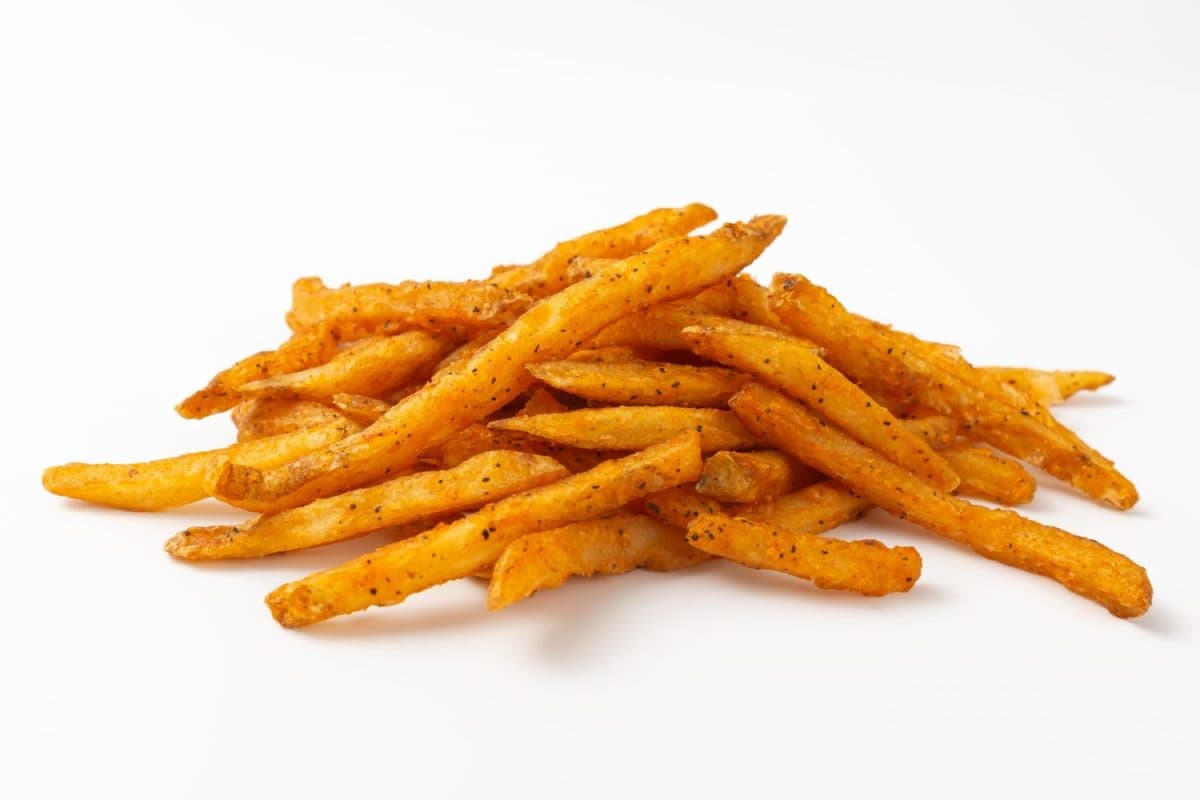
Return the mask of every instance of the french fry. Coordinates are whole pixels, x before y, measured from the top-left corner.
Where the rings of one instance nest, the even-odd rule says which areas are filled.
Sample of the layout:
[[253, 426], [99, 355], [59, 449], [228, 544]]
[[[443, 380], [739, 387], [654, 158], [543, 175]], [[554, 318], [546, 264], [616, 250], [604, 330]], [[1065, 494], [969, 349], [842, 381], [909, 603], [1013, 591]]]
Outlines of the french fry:
[[348, 417], [338, 410], [315, 401], [283, 397], [255, 397], [242, 401], [233, 410], [232, 419], [238, 431], [238, 441], [243, 442], [276, 435], [294, 432], [303, 428], [330, 424], [344, 421]]
[[704, 452], [752, 447], [756, 441], [730, 411], [667, 406], [617, 406], [613, 407], [579, 409], [562, 413], [510, 418], [489, 422], [489, 430], [516, 432], [583, 449], [629, 451], [638, 450], [666, 440], [684, 431], [694, 430], [701, 434], [701, 445]]
[[953, 444], [961, 431], [961, 427], [957, 421], [950, 417], [938, 415], [927, 416], [901, 420], [907, 430], [920, 436], [932, 447], [939, 450]]
[[49, 468], [43, 473], [43, 486], [54, 494], [121, 509], [140, 511], [154, 511], [188, 504], [207, 497], [206, 483], [209, 475], [230, 459], [235, 458], [244, 463], [266, 468], [278, 466], [357, 431], [359, 427], [346, 419], [340, 422], [314, 427], [302, 428], [294, 432], [247, 441], [224, 448], [147, 462], [124, 464], [94, 464], [72, 463]]
[[265, 599], [275, 619], [286, 627], [299, 627], [376, 605], [394, 605], [414, 593], [445, 582], [470, 575], [497, 560], [506, 548], [520, 536], [607, 514], [653, 492], [697, 479], [701, 468], [699, 435], [692, 431], [630, 456], [602, 463], [592, 470], [501, 500], [450, 524], [444, 524], [426, 533], [384, 547], [345, 564], [279, 587]]
[[744, 323], [728, 322], [723, 327], [701, 326], [684, 328], [683, 336], [695, 353], [754, 375], [815, 409], [859, 441], [938, 488], [948, 491], [956, 488], [959, 478], [949, 466], [920, 436], [909, 431], [885, 408], [815, 353], [807, 343], [769, 329]]
[[717, 367], [695, 367], [662, 362], [632, 361], [621, 363], [586, 362], [567, 360], [530, 364], [528, 370], [537, 379], [553, 387], [585, 399], [601, 402], [636, 405], [666, 405], [711, 408], [723, 408], [729, 399], [747, 380], [746, 376], [737, 372]]
[[908, 591], [920, 576], [922, 562], [919, 553], [912, 547], [888, 547], [875, 540], [847, 541], [794, 531], [788, 528], [719, 514], [697, 516], [688, 526], [688, 541], [694, 547], [710, 554], [723, 557], [753, 568], [778, 571], [811, 581], [820, 588], [855, 592], [869, 596], [882, 596], [890, 593]]
[[259, 352], [245, 358], [218, 374], [202, 389], [192, 394], [176, 407], [177, 413], [186, 418], [197, 419], [231, 409], [243, 399], [238, 390], [246, 383], [308, 368], [325, 362], [336, 353], [339, 340], [332, 329], [327, 326], [316, 326], [295, 333], [276, 350]]
[[339, 393], [379, 397], [421, 375], [428, 377], [435, 362], [447, 353], [455, 344], [454, 338], [423, 331], [410, 331], [393, 336], [368, 338], [358, 342], [329, 359], [326, 363], [304, 370], [244, 384], [239, 391], [245, 396], [287, 396], [326, 400]]
[[1109, 384], [1114, 380], [1114, 376], [1107, 373], [1095, 371], [1046, 371], [1026, 368], [1006, 367], [984, 367], [980, 368], [1002, 383], [1015, 387], [1018, 391], [1047, 406], [1061, 404], [1075, 394], [1083, 390], [1094, 391]]
[[706, 458], [696, 492], [718, 502], [730, 504], [753, 504], [786, 494], [802, 486], [821, 480], [822, 476], [804, 465], [800, 464], [781, 452], [770, 450], [761, 450], [752, 452], [720, 451]]
[[484, 452], [449, 470], [421, 472], [270, 515], [257, 518], [235, 526], [192, 527], [176, 535], [165, 544], [166, 552], [183, 560], [207, 560], [256, 557], [309, 548], [360, 536], [384, 528], [409, 524], [484, 505], [504, 497], [558, 480], [568, 475], [567, 470], [549, 457], [511, 451]]
[[577, 350], [569, 355], [565, 360], [573, 362], [620, 363], [643, 360], [650, 360], [643, 357], [643, 351], [636, 348], [623, 346], [613, 346], [609, 347], [587, 348]]
[[1137, 489], [1108, 460], [1055, 420], [1043, 406], [938, 345], [925, 343], [910, 335], [901, 335], [849, 314], [829, 293], [798, 275], [776, 275], [771, 305], [789, 327], [827, 348], [829, 361], [852, 378], [870, 377], [940, 413], [954, 416], [988, 444], [1040, 467], [1088, 495], [1124, 510], [1137, 502]]
[[535, 387], [530, 394], [516, 416], [529, 416], [533, 415], [565, 412], [569, 409], [549, 391], [543, 387]]
[[533, 453], [553, 458], [573, 473], [583, 472], [592, 468], [609, 456], [603, 452], [572, 447], [520, 433], [489, 429], [485, 424], [474, 424], [456, 434], [448, 440], [427, 453], [422, 460], [448, 468], [453, 467], [474, 456], [491, 450], [510, 449]]
[[491, 572], [488, 594], [488, 609], [498, 610], [529, 597], [539, 590], [555, 588], [573, 576], [613, 575], [644, 568], [656, 571], [670, 571], [684, 568], [706, 560], [708, 555], [686, 544], [684, 530], [667, 526], [641, 514], [621, 513], [608, 517], [575, 523], [564, 527], [522, 536], [507, 547], [496, 562]]
[[364, 432], [282, 467], [266, 471], [232, 463], [215, 477], [214, 494], [233, 505], [257, 512], [278, 511], [375, 480], [412, 465], [426, 451], [508, 403], [533, 380], [525, 368], [529, 363], [560, 359], [621, 315], [697, 291], [734, 273], [754, 260], [778, 235], [787, 221], [782, 217], [770, 216], [725, 226], [709, 236], [668, 239], [536, 304], [461, 365], [441, 371], [426, 387], [401, 401]]
[[776, 447], [837, 480], [890, 513], [913, 522], [937, 534], [969, 546], [984, 556], [1036, 574], [1048, 576], [1072, 591], [1093, 600], [1118, 617], [1140, 616], [1150, 607], [1152, 590], [1144, 569], [1127, 558], [1094, 541], [1028, 520], [1013, 512], [978, 507], [933, 488], [821, 420], [799, 404], [759, 384], [749, 384], [730, 401], [730, 406], [748, 428], [773, 443]]
[[720, 320], [730, 318], [737, 297], [723, 285], [693, 297], [662, 304], [635, 314], [625, 316], [606, 327], [591, 340], [590, 347], [597, 349], [616, 347], [646, 348], [658, 350], [687, 350], [688, 342], [682, 337], [682, 330], [690, 325], [713, 324]]
[[330, 402], [345, 416], [364, 426], [372, 424], [388, 410], [392, 404], [376, 398], [353, 394], [337, 393], [330, 398]]
[[[639, 253], [664, 240], [687, 235], [697, 228], [716, 219], [716, 213], [710, 208], [701, 204], [690, 204], [684, 207], [657, 209], [613, 227], [598, 230], [559, 244], [529, 265], [504, 268], [494, 271], [488, 282], [497, 286], [526, 294], [536, 299], [545, 297], [566, 287], [571, 279], [584, 279], [583, 275], [569, 275], [571, 264], [581, 258], [624, 259]], [[595, 274], [612, 265], [594, 263]]]
[[1028, 503], [1033, 497], [1036, 490], [1036, 483], [1030, 474], [1017, 462], [1001, 456], [986, 448], [967, 444], [952, 446], [942, 450], [941, 454], [960, 477], [958, 493], [975, 497], [1010, 506]]

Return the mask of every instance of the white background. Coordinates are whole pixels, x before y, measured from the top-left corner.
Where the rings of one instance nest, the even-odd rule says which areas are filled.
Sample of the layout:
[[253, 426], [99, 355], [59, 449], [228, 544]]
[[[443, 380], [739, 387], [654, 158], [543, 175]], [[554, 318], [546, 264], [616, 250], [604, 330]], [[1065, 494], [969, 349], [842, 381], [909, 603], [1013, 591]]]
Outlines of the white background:
[[[261, 797], [698, 795], [1195, 797], [1200, 746], [1195, 275], [1200, 255], [1200, 6], [1193, 2], [716, 4], [611, 2], [572, 10], [565, 4], [240, 3], [4, 3], [0, 12], [0, 262], [3, 272], [3, 538], [0, 789], [4, 796]], [[240, 518], [213, 504], [146, 516], [87, 508], [42, 493], [40, 469], [65, 460], [134, 460], [213, 446], [232, 437], [227, 419], [184, 422], [171, 406], [230, 360], [282, 340], [291, 280], [317, 273], [329, 282], [482, 276], [491, 265], [531, 259], [558, 240], [667, 204], [711, 203], [727, 218], [779, 211], [792, 222], [753, 272], [803, 271], [857, 310], [964, 348], [973, 361], [1115, 371], [1117, 384], [1065, 407], [1061, 417], [1126, 469], [1144, 493], [1136, 510], [1120, 515], [1047, 483], [1028, 511], [1037, 518], [1104, 541], [1148, 566], [1157, 594], [1150, 614], [1125, 623], [1048, 581], [994, 564], [873, 512], [853, 532], [920, 547], [926, 572], [911, 594], [874, 600], [818, 592], [785, 577], [713, 564], [685, 573], [578, 581], [496, 615], [483, 610], [484, 586], [470, 580], [302, 633], [278, 629], [260, 600], [275, 585], [351, 556], [363, 544], [252, 563], [201, 567], [172, 562], [159, 545], [184, 525]]]

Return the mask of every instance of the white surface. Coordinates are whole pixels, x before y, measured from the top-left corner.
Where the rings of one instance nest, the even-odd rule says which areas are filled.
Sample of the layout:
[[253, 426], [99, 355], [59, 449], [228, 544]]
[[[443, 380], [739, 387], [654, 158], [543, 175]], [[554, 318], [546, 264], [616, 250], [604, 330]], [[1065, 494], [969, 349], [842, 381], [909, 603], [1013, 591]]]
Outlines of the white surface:
[[[585, 11], [525, 2], [411, 12], [389, 3], [5, 3], [0, 12], [0, 256], [4, 274], [4, 550], [0, 793], [9, 796], [337, 797], [718, 795], [1195, 797], [1198, 725], [1195, 275], [1200, 255], [1200, 10], [1183, 3], [826, 4], [798, 10], [789, 4], [609, 3]], [[40, 491], [40, 468], [67, 460], [132, 460], [216, 445], [231, 436], [229, 421], [183, 422], [171, 405], [230, 360], [280, 340], [291, 279], [317, 273], [330, 281], [479, 276], [492, 264], [532, 258], [558, 240], [663, 204], [710, 202], [728, 219], [766, 211], [790, 214], [790, 228], [753, 271], [802, 270], [860, 311], [964, 348], [976, 362], [1110, 369], [1119, 382], [1062, 410], [1063, 418], [1128, 471], [1144, 493], [1137, 510], [1119, 515], [1047, 484], [1029, 510], [1037, 518], [1099, 539], [1147, 565], [1156, 589], [1153, 611], [1124, 623], [1050, 582], [986, 561], [873, 513], [853, 531], [920, 547], [926, 572], [912, 594], [877, 601], [817, 592], [783, 577], [719, 566], [574, 583], [497, 615], [483, 610], [484, 588], [470, 580], [300, 634], [276, 628], [260, 599], [273, 586], [354, 553], [361, 545], [256, 563], [199, 567], [172, 562], [159, 544], [184, 525], [240, 517], [207, 504], [163, 515], [121, 514], [64, 502]]]

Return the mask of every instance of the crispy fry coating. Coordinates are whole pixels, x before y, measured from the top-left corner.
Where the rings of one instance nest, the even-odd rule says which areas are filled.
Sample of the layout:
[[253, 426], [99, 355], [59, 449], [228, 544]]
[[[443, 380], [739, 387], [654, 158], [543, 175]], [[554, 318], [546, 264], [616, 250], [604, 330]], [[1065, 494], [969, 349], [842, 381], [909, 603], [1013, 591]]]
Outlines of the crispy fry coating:
[[870, 323], [847, 312], [828, 292], [797, 275], [776, 275], [772, 297], [773, 308], [790, 328], [826, 347], [830, 361], [849, 376], [883, 382], [902, 395], [915, 397], [921, 405], [954, 417], [973, 430], [973, 434], [1001, 450], [1036, 465], [1092, 497], [1126, 510], [1137, 502], [1137, 489], [1111, 462], [1054, 419], [1043, 406], [944, 348]]
[[235, 458], [242, 462], [268, 468], [287, 462], [357, 431], [359, 427], [346, 419], [336, 423], [302, 428], [294, 432], [257, 439], [214, 450], [189, 454], [148, 462], [124, 464], [94, 464], [72, 463], [47, 469], [43, 475], [43, 486], [52, 493], [110, 507], [140, 511], [159, 510], [188, 504], [207, 497], [206, 485], [209, 475], [230, 459]]
[[760, 326], [731, 322], [720, 329], [704, 326], [685, 328], [682, 335], [696, 353], [754, 375], [815, 409], [859, 441], [938, 488], [949, 491], [957, 486], [959, 478], [946, 462], [918, 435], [909, 431], [885, 408], [815, 353], [807, 343]]
[[308, 548], [352, 538], [380, 529], [437, 518], [448, 513], [478, 507], [504, 497], [558, 480], [569, 474], [565, 468], [548, 457], [512, 451], [493, 451], [475, 456], [452, 469], [417, 473], [263, 517], [234, 526], [192, 527], [176, 535], [164, 545], [167, 553], [188, 561], [256, 557]]
[[1142, 615], [1150, 606], [1152, 590], [1144, 569], [1127, 558], [1094, 541], [1025, 519], [1013, 512], [980, 508], [933, 488], [837, 430], [794, 401], [759, 384], [750, 384], [731, 400], [731, 407], [747, 427], [798, 459], [836, 479], [890, 513], [969, 546], [988, 558], [1054, 579], [1067, 588], [1101, 604], [1116, 616], [1127, 617]]
[[482, 424], [474, 424], [456, 434], [451, 438], [426, 454], [422, 460], [445, 467], [453, 467], [480, 453], [500, 449], [511, 449], [543, 455], [553, 458], [574, 473], [586, 471], [594, 467], [611, 455], [604, 452], [573, 447], [517, 432], [493, 430]]
[[688, 526], [688, 541], [693, 547], [737, 562], [753, 568], [778, 571], [811, 581], [820, 588], [855, 592], [869, 596], [882, 596], [890, 593], [908, 591], [920, 576], [922, 562], [919, 553], [912, 547], [888, 547], [875, 540], [846, 541], [797, 531], [784, 527], [718, 514], [697, 516]]
[[641, 514], [621, 513], [609, 517], [581, 522], [555, 529], [522, 536], [506, 548], [492, 569], [488, 594], [488, 607], [496, 611], [528, 597], [540, 590], [555, 588], [572, 576], [614, 575], [642, 568], [658, 571], [678, 570], [706, 560], [708, 555], [686, 544], [684, 530], [667, 526]]
[[668, 239], [536, 304], [464, 363], [436, 375], [426, 387], [401, 401], [369, 428], [343, 442], [276, 469], [264, 471], [241, 465], [230, 465], [214, 480], [214, 494], [234, 505], [258, 512], [282, 510], [374, 480], [415, 463], [421, 454], [505, 405], [533, 381], [525, 368], [531, 363], [562, 358], [612, 321], [632, 311], [685, 295], [732, 275], [755, 259], [781, 231], [786, 221], [783, 217], [770, 216], [728, 225], [708, 236]]
[[345, 564], [277, 588], [265, 600], [276, 620], [285, 627], [299, 627], [376, 605], [394, 605], [417, 591], [471, 574], [492, 563], [520, 536], [607, 514], [651, 493], [697, 479], [701, 468], [699, 434], [691, 432], [632, 455], [602, 463], [592, 470], [498, 501], [453, 523], [441, 525], [426, 533], [384, 547]]
[[242, 401], [233, 409], [232, 419], [238, 431], [238, 441], [242, 442], [296, 431], [304, 428], [341, 422], [349, 417], [340, 411], [315, 401], [284, 397], [255, 397]]
[[330, 399], [331, 404], [335, 407], [345, 416], [364, 426], [371, 424], [384, 414], [391, 407], [391, 403], [375, 398], [355, 394], [339, 393], [333, 395]]
[[700, 433], [704, 452], [752, 447], [757, 441], [742, 425], [731, 412], [717, 409], [667, 406], [616, 406], [600, 408], [587, 408], [563, 413], [511, 418], [491, 422], [488, 426], [491, 430], [517, 432], [574, 447], [587, 449], [629, 451], [642, 449], [685, 431], [694, 430]]
[[822, 479], [819, 473], [778, 451], [761, 450], [752, 452], [722, 451], [715, 453], [706, 459], [696, 491], [700, 494], [722, 503], [735, 504], [753, 504], [786, 494], [800, 487]]
[[529, 416], [541, 414], [559, 413], [567, 411], [567, 407], [545, 388], [540, 386], [534, 388], [516, 416]]
[[1018, 391], [1047, 406], [1060, 404], [1082, 390], [1095, 391], [1111, 383], [1116, 378], [1108, 373], [1096, 371], [1048, 371], [1025, 368], [1009, 367], [984, 367], [983, 370], [1002, 383], [1015, 387]]
[[1018, 462], [1004, 457], [984, 447], [962, 444], [946, 448], [941, 453], [961, 479], [958, 489], [959, 494], [972, 496], [1009, 506], [1025, 504], [1032, 500], [1036, 490], [1036, 483], [1032, 477]]
[[666, 405], [708, 408], [723, 408], [729, 399], [748, 379], [744, 374], [718, 367], [696, 367], [663, 362], [633, 361], [622, 363], [603, 363], [566, 360], [529, 365], [528, 369], [538, 380], [573, 395], [600, 402], [635, 405]]

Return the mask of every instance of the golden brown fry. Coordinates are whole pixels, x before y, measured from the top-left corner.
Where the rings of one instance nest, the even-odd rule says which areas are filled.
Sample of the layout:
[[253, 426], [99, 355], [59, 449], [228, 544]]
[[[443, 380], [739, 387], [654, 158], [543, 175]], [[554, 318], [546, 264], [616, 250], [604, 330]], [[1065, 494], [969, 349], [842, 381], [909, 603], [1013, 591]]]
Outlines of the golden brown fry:
[[567, 470], [551, 458], [512, 451], [493, 451], [475, 456], [453, 469], [417, 473], [256, 519], [234, 526], [191, 527], [166, 542], [165, 551], [184, 560], [206, 560], [256, 557], [319, 546], [360, 536], [384, 528], [413, 523], [472, 508], [566, 477]]
[[717, 367], [695, 367], [662, 362], [632, 361], [621, 363], [602, 363], [565, 360], [532, 364], [527, 368], [538, 380], [571, 394], [591, 400], [610, 403], [637, 405], [663, 405], [723, 408], [729, 399], [748, 379], [744, 374]]
[[305, 428], [290, 433], [248, 441], [220, 449], [183, 455], [149, 462], [125, 464], [94, 464], [72, 463], [47, 469], [43, 475], [43, 487], [55, 494], [121, 509], [141, 511], [159, 510], [188, 504], [207, 497], [206, 483], [210, 474], [231, 458], [264, 468], [270, 468], [287, 462], [357, 431], [359, 427], [346, 419], [337, 423]]
[[332, 396], [330, 402], [345, 416], [364, 426], [372, 424], [388, 410], [392, 404], [376, 398], [353, 394], [339, 393]]
[[683, 336], [695, 353], [754, 375], [815, 409], [859, 441], [938, 488], [949, 491], [956, 488], [959, 478], [950, 467], [920, 436], [909, 431], [891, 413], [813, 351], [808, 343], [767, 328], [738, 322], [727, 322], [723, 327], [701, 326], [684, 328]]
[[785, 454], [770, 449], [749, 452], [719, 451], [706, 459], [696, 492], [721, 503], [740, 504], [753, 504], [786, 494], [802, 486], [821, 480], [822, 476], [808, 467], [798, 463]]
[[603, 452], [572, 447], [516, 432], [493, 430], [482, 424], [474, 424], [456, 434], [450, 439], [429, 452], [422, 460], [447, 468], [455, 466], [480, 453], [500, 449], [512, 449], [552, 457], [573, 473], [581, 472], [591, 469], [610, 456]]
[[314, 401], [282, 397], [276, 398], [261, 397], [244, 400], [233, 409], [232, 418], [238, 430], [238, 441], [243, 442], [293, 432], [301, 429], [345, 421], [348, 417], [338, 410]]
[[[695, 229], [716, 219], [716, 213], [710, 208], [701, 204], [690, 204], [680, 208], [660, 208], [613, 227], [598, 230], [559, 244], [529, 265], [503, 268], [494, 271], [488, 282], [497, 286], [524, 293], [536, 299], [548, 296], [566, 287], [572, 278], [583, 279], [582, 275], [570, 276], [571, 263], [579, 258], [622, 259], [635, 255], [664, 240], [687, 235]], [[595, 275], [612, 264], [593, 264]]]
[[533, 380], [525, 368], [529, 363], [560, 359], [614, 319], [635, 310], [682, 296], [727, 277], [754, 260], [782, 230], [786, 221], [783, 217], [770, 216], [725, 226], [711, 235], [667, 240], [539, 302], [464, 363], [439, 373], [426, 387], [403, 400], [361, 434], [275, 470], [265, 471], [232, 464], [215, 479], [214, 494], [234, 505], [258, 512], [282, 510], [383, 477], [392, 471], [411, 466], [426, 451], [508, 403]]
[[801, 533], [821, 534], [841, 525], [858, 519], [872, 507], [871, 502], [834, 481], [821, 481], [779, 498], [752, 506], [739, 508], [736, 513], [740, 516]]
[[985, 367], [979, 368], [1002, 383], [1010, 385], [1043, 405], [1058, 405], [1078, 392], [1085, 390], [1094, 391], [1109, 384], [1114, 380], [1114, 376], [1107, 373], [1095, 371], [1046, 371], [1026, 368], [1006, 367]]
[[1017, 462], [1001, 456], [986, 448], [964, 444], [945, 448], [941, 453], [961, 479], [958, 489], [959, 494], [969, 495], [1009, 506], [1027, 503], [1032, 499], [1036, 490], [1036, 483], [1031, 475]]
[[231, 409], [243, 399], [238, 389], [246, 383], [308, 368], [325, 362], [336, 353], [339, 340], [328, 326], [318, 326], [295, 333], [276, 350], [255, 353], [217, 374], [205, 388], [194, 393], [176, 407], [177, 413], [186, 418], [200, 418]]
[[932, 447], [939, 450], [954, 443], [960, 433], [961, 427], [957, 421], [950, 417], [935, 415], [902, 420], [902, 423], [907, 430], [920, 436]]
[[617, 406], [601, 408], [589, 408], [561, 413], [503, 419], [488, 423], [491, 430], [516, 432], [583, 449], [631, 451], [639, 450], [688, 430], [700, 432], [704, 452], [728, 449], [745, 449], [757, 443], [730, 411], [667, 406]]
[[729, 402], [746, 426], [784, 451], [837, 480], [890, 513], [969, 546], [988, 558], [1054, 579], [1071, 590], [1101, 604], [1118, 617], [1142, 615], [1149, 607], [1153, 590], [1142, 566], [1094, 541], [1028, 520], [1013, 512], [978, 507], [933, 488], [821, 420], [799, 404], [759, 384], [750, 384]]
[[578, 256], [568, 262], [566, 274], [566, 283], [572, 284], [584, 279], [592, 277], [593, 274], [610, 265], [620, 259], [614, 258], [590, 257]]
[[874, 325], [847, 312], [829, 293], [798, 275], [776, 275], [771, 305], [790, 328], [826, 347], [830, 362], [853, 378], [869, 377], [937, 412], [954, 416], [988, 444], [1040, 467], [1092, 497], [1126, 510], [1137, 502], [1137, 489], [1111, 462], [1054, 419], [1046, 408], [942, 347]]
[[453, 338], [423, 331], [410, 331], [393, 336], [364, 339], [337, 354], [325, 363], [305, 370], [247, 383], [240, 387], [242, 395], [291, 396], [320, 400], [326, 400], [339, 393], [380, 397], [418, 377], [428, 377], [432, 372], [434, 363], [448, 352], [455, 342]]
[[491, 574], [488, 596], [488, 609], [497, 610], [529, 597], [539, 590], [555, 588], [572, 576], [614, 575], [644, 568], [656, 571], [670, 571], [684, 568], [706, 560], [708, 555], [686, 544], [684, 530], [667, 526], [640, 514], [623, 513], [523, 536], [508, 546], [496, 562]]
[[545, 387], [536, 387], [530, 392], [528, 397], [516, 416], [529, 416], [533, 415], [565, 412], [569, 409]]
[[689, 345], [681, 333], [685, 327], [701, 324], [714, 324], [718, 321], [730, 318], [736, 297], [722, 285], [693, 297], [662, 304], [638, 313], [630, 314], [612, 323], [595, 336], [590, 343], [591, 348], [599, 349], [619, 346], [663, 350], [687, 350]]
[[789, 528], [716, 514], [698, 516], [688, 526], [688, 540], [693, 547], [737, 562], [753, 568], [779, 571], [811, 581], [820, 588], [855, 592], [870, 596], [882, 596], [890, 593], [908, 591], [920, 576], [922, 562], [919, 553], [912, 547], [888, 547], [875, 540], [846, 541], [795, 531]]
[[382, 548], [340, 566], [279, 587], [265, 600], [277, 622], [287, 627], [299, 627], [375, 605], [394, 605], [415, 592], [473, 573], [496, 560], [511, 543], [523, 535], [607, 514], [651, 493], [697, 479], [701, 466], [699, 435], [692, 432], [626, 457], [603, 463], [592, 470], [496, 502], [453, 523], [441, 525], [428, 532]]
[[623, 346], [610, 346], [612, 347], [588, 348], [578, 350], [570, 354], [566, 360], [573, 362], [620, 363], [644, 360], [643, 351], [636, 348]]

